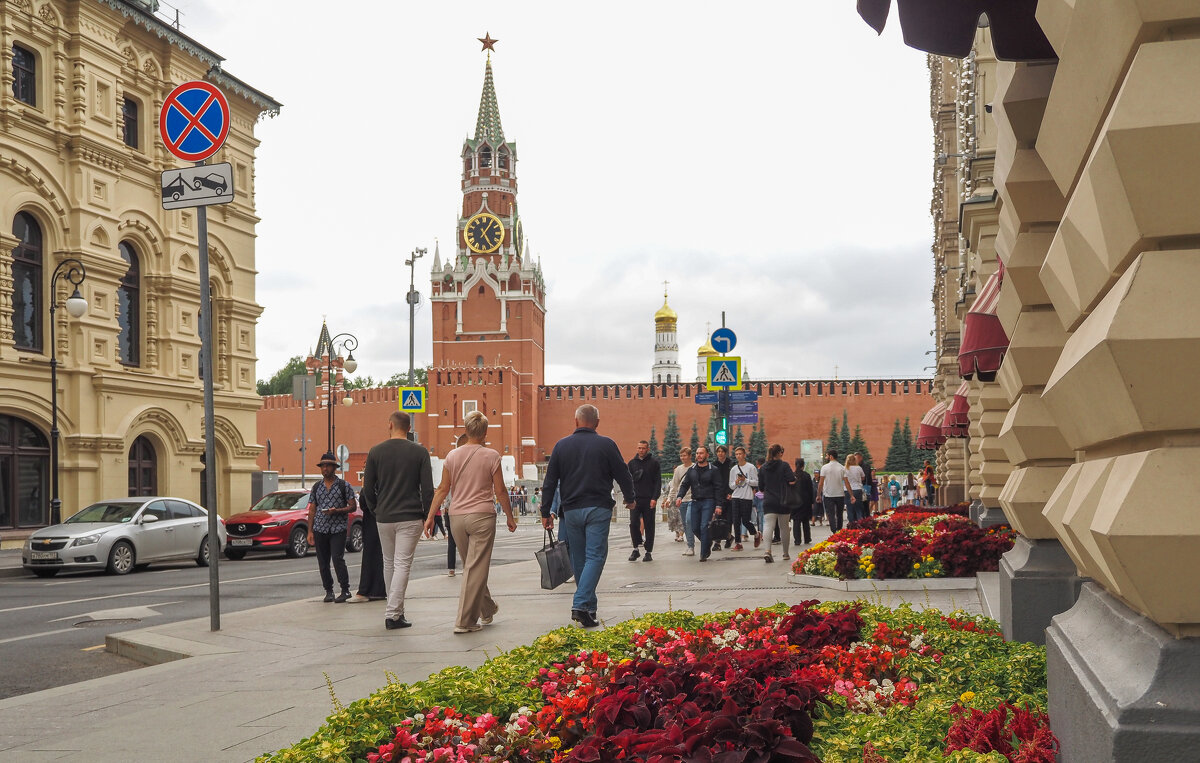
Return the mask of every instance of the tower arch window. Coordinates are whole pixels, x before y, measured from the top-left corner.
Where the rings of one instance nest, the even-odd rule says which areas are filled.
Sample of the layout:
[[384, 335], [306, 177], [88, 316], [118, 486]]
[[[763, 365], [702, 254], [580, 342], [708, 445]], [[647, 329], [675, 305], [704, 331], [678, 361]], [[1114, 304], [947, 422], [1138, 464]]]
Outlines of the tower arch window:
[[12, 250], [13, 304], [12, 319], [15, 347], [19, 349], [42, 351], [43, 275], [43, 238], [41, 228], [31, 214], [20, 212], [14, 219], [12, 231], [19, 244]]
[[36, 106], [36, 58], [33, 52], [15, 43], [12, 48], [13, 56], [13, 94], [16, 99], [31, 106]]
[[48, 438], [26, 420], [0, 414], [0, 529], [13, 529], [47, 524], [50, 452]]
[[134, 440], [128, 455], [128, 493], [129, 497], [146, 496], [154, 496], [158, 494], [157, 475], [157, 461], [155, 449], [150, 441], [144, 436], [140, 436]]
[[469, 154], [464, 157], [464, 172], [471, 172], [474, 168], [474, 156]]
[[136, 366], [140, 365], [140, 262], [136, 251], [129, 242], [123, 241], [118, 246], [119, 255], [128, 265], [118, 288], [117, 311], [119, 329], [118, 346], [120, 360], [124, 365]]
[[509, 152], [503, 146], [498, 153], [497, 161], [499, 169], [503, 169], [505, 170], [509, 169]]
[[479, 151], [479, 164], [481, 168], [490, 168], [492, 165], [492, 150], [488, 145], [484, 144]]

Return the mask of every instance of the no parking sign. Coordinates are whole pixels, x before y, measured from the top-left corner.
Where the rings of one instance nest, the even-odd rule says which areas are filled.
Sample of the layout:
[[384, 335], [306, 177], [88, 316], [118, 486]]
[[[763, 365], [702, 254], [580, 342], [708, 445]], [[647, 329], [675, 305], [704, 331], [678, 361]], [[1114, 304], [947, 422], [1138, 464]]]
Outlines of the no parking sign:
[[190, 81], [177, 86], [167, 97], [160, 112], [159, 125], [160, 135], [167, 149], [181, 160], [197, 162], [202, 161], [220, 149], [228, 135], [230, 124], [230, 115], [228, 103], [223, 93], [211, 83], [200, 81]]

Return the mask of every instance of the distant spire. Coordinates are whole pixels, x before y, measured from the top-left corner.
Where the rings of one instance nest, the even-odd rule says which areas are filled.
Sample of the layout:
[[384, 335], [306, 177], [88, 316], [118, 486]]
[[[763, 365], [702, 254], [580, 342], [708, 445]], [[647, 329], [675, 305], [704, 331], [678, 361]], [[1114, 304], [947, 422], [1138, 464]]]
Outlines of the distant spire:
[[332, 355], [331, 337], [327, 327], [326, 321], [323, 319], [322, 326], [315, 352], [314, 357], [319, 358], [324, 357], [325, 352]]
[[432, 269], [435, 271], [440, 271], [442, 267], [440, 257], [440, 247], [437, 239], [435, 237], [435, 253], [433, 261], [433, 265]]
[[479, 141], [486, 140], [491, 146], [496, 147], [505, 141], [494, 87], [491, 63], [489, 54], [485, 69], [485, 76], [479, 109], [474, 140]]

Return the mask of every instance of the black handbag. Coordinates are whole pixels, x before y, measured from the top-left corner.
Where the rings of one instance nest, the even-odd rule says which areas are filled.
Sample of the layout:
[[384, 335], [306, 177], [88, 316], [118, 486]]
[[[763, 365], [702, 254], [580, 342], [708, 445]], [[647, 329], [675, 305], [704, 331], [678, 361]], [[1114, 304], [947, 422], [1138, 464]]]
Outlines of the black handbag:
[[725, 518], [723, 514], [719, 515], [714, 514], [709, 523], [708, 528], [710, 541], [714, 542], [726, 540], [729, 537], [731, 529], [731, 524], [729, 520]]
[[541, 568], [541, 588], [551, 590], [567, 581], [574, 575], [569, 558], [568, 545], [565, 540], [555, 541], [549, 530], [545, 530], [546, 540], [543, 548], [535, 552], [535, 556]]

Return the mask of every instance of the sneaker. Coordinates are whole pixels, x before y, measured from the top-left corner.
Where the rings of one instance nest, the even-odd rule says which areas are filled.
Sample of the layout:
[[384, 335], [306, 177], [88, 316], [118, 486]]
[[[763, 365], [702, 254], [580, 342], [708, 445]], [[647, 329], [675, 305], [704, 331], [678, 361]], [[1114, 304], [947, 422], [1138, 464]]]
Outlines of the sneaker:
[[652, 555], [650, 551], [647, 551], [643, 559], [641, 560], [644, 562], [649, 562], [653, 561]]
[[389, 618], [385, 618], [385, 626], [387, 630], [400, 629], [411, 627], [412, 623], [406, 619], [402, 613], [398, 618], [394, 619]]
[[724, 545], [725, 548], [727, 549], [731, 548], [732, 543], [732, 539], [726, 539]]
[[634, 548], [631, 554], [628, 558], [629, 561], [637, 561], [640, 557], [640, 552], [638, 548]]
[[773, 556], [769, 553], [765, 555], [764, 559], [765, 563], [773, 563], [774, 561]]
[[744, 551], [742, 543], [738, 543], [733, 546], [733, 550], [738, 551], [742, 551], [743, 549]]
[[477, 624], [476, 625], [464, 627], [465, 626], [457, 626], [452, 630], [456, 634], [462, 634], [480, 631], [483, 625]]
[[582, 627], [587, 628], [597, 628], [599, 624], [592, 613], [582, 610], [573, 609], [571, 616], [573, 621], [579, 622]]
[[761, 533], [759, 533], [754, 535], [754, 548], [758, 548], [761, 543]]
[[330, 590], [331, 591], [327, 591], [324, 597], [323, 602], [327, 603], [331, 603], [335, 601], [334, 593]]
[[709, 557], [703, 556], [699, 559], [699, 562], [707, 562], [709, 559]]
[[343, 603], [350, 599], [351, 595], [349, 591], [343, 590], [334, 600], [335, 603]]
[[456, 573], [454, 568], [451, 568], [447, 570], [447, 576], [450, 577], [455, 577]]
[[694, 548], [690, 548], [682, 552], [682, 556], [694, 556], [695, 552]]

